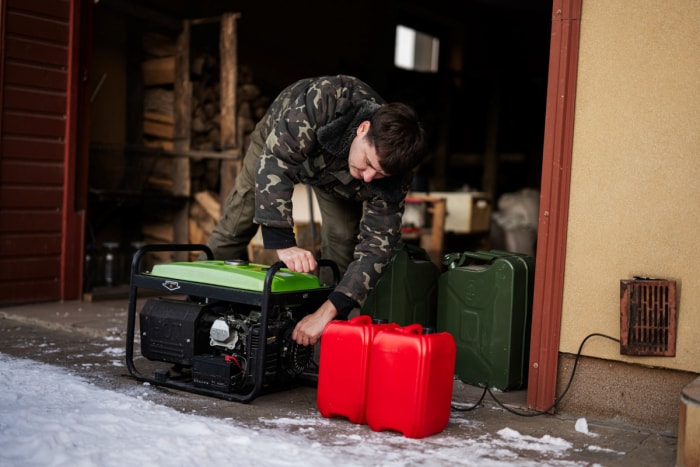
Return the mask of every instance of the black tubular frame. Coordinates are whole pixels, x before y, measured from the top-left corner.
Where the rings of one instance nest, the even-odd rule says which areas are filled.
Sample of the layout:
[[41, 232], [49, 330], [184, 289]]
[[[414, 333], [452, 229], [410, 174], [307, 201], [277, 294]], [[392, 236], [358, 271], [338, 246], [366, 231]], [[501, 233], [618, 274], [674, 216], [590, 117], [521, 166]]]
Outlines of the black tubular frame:
[[[136, 313], [139, 288], [160, 291], [166, 294], [186, 295], [261, 307], [260, 342], [265, 344], [267, 337], [268, 313], [274, 306], [285, 305], [321, 305], [339, 281], [339, 268], [334, 262], [322, 259], [318, 261], [319, 267], [330, 267], [333, 273], [333, 286], [316, 289], [287, 292], [271, 292], [274, 275], [286, 265], [279, 261], [270, 266], [266, 274], [262, 292], [245, 290], [228, 287], [172, 279], [150, 275], [148, 272], [139, 272], [143, 256], [149, 252], [184, 252], [203, 251], [209, 260], [213, 260], [213, 253], [206, 245], [194, 244], [162, 244], [158, 245], [147, 245], [141, 248], [134, 254], [131, 265], [126, 344], [126, 363], [130, 374], [138, 380], [165, 387], [232, 401], [247, 403], [256, 398], [262, 390], [266, 347], [262, 344], [257, 352], [254, 371], [254, 385], [247, 394], [228, 393], [195, 386], [190, 382], [167, 379], [163, 380], [140, 373], [134, 363], [134, 348]], [[175, 289], [171, 284], [178, 284]]]

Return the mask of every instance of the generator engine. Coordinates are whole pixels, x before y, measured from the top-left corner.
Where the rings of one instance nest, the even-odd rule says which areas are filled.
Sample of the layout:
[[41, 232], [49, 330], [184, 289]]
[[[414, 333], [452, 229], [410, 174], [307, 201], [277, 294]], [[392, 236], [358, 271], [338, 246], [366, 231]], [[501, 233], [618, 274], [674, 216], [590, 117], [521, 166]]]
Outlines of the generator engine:
[[158, 298], [147, 300], [140, 313], [141, 354], [149, 360], [172, 363], [178, 371], [191, 372], [192, 386], [230, 393], [245, 393], [255, 384], [256, 360], [259, 354], [264, 354], [262, 381], [263, 388], [279, 387], [293, 382], [313, 364], [314, 350], [312, 346], [300, 346], [291, 339], [291, 334], [298, 320], [292, 307], [276, 307], [268, 312], [266, 329], [263, 336], [262, 311], [245, 305], [226, 302], [206, 303]]

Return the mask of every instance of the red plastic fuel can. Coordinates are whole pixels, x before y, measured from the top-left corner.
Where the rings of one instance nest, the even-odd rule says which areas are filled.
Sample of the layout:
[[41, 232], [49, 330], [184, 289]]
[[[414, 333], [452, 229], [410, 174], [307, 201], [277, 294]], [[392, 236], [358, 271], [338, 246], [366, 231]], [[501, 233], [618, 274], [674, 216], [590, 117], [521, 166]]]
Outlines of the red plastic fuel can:
[[377, 323], [368, 315], [361, 315], [346, 321], [331, 321], [325, 328], [321, 337], [317, 393], [317, 406], [322, 416], [328, 418], [336, 416], [347, 417], [352, 423], [365, 424], [367, 381], [372, 343], [376, 334], [385, 329], [398, 328], [396, 323]]
[[392, 430], [397, 431], [410, 438], [423, 438], [443, 431], [448, 424], [450, 416], [456, 354], [456, 346], [453, 336], [446, 332], [433, 332], [417, 323], [404, 327], [384, 330], [377, 334], [373, 341], [368, 376], [366, 415], [367, 423], [373, 431]]

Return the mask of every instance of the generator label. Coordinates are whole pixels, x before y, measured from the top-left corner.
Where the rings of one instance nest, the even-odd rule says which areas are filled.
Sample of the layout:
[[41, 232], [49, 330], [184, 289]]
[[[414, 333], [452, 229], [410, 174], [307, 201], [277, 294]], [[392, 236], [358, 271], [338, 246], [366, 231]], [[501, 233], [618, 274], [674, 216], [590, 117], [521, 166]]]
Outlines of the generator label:
[[165, 280], [162, 285], [167, 289], [170, 291], [174, 291], [179, 289], [180, 287], [178, 282], [170, 280]]

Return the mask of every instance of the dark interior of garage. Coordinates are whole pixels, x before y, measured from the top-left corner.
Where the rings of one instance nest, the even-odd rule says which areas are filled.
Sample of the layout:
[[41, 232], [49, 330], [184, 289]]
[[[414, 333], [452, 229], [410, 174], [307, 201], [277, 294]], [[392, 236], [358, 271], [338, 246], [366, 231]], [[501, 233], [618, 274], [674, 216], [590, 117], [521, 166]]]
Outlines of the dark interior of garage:
[[[539, 190], [540, 181], [551, 24], [552, 0], [469, 0], [461, 3], [404, 1], [371, 2], [362, 0], [345, 6], [312, 0], [304, 4], [203, 0], [197, 2], [162, 0], [135, 1], [101, 0], [94, 5], [92, 53], [90, 68], [90, 171], [86, 242], [94, 254], [116, 247], [127, 259], [129, 250], [145, 242], [200, 242], [214, 220], [205, 213], [226, 194], [245, 146], [246, 126], [250, 126], [279, 91], [297, 79], [328, 74], [351, 74], [365, 80], [388, 101], [404, 101], [418, 110], [431, 142], [427, 161], [419, 168], [414, 184], [417, 193], [476, 192], [490, 201], [490, 215], [497, 212], [500, 197], [526, 189]], [[219, 59], [222, 39], [233, 43], [236, 106], [234, 118], [236, 132], [231, 136], [219, 103], [213, 111], [217, 129], [202, 132], [207, 137], [189, 133], [185, 145], [182, 140], [177, 85], [154, 76], [167, 69], [167, 65], [146, 76], [145, 62], [180, 63], [171, 56], [182, 52], [182, 31], [187, 27], [187, 76], [196, 100], [197, 87], [212, 77], [206, 73], [210, 58]], [[396, 26], [405, 26], [438, 41], [433, 60], [435, 71], [411, 71], [395, 65]], [[486, 227], [477, 232], [445, 233], [440, 252], [493, 245], [496, 240], [489, 218]], [[175, 116], [152, 119], [153, 91], [166, 99]], [[104, 283], [104, 277], [86, 272], [86, 291]], [[190, 125], [201, 124], [191, 103]], [[213, 89], [224, 88], [218, 68]], [[224, 35], [225, 17], [234, 27]]]

